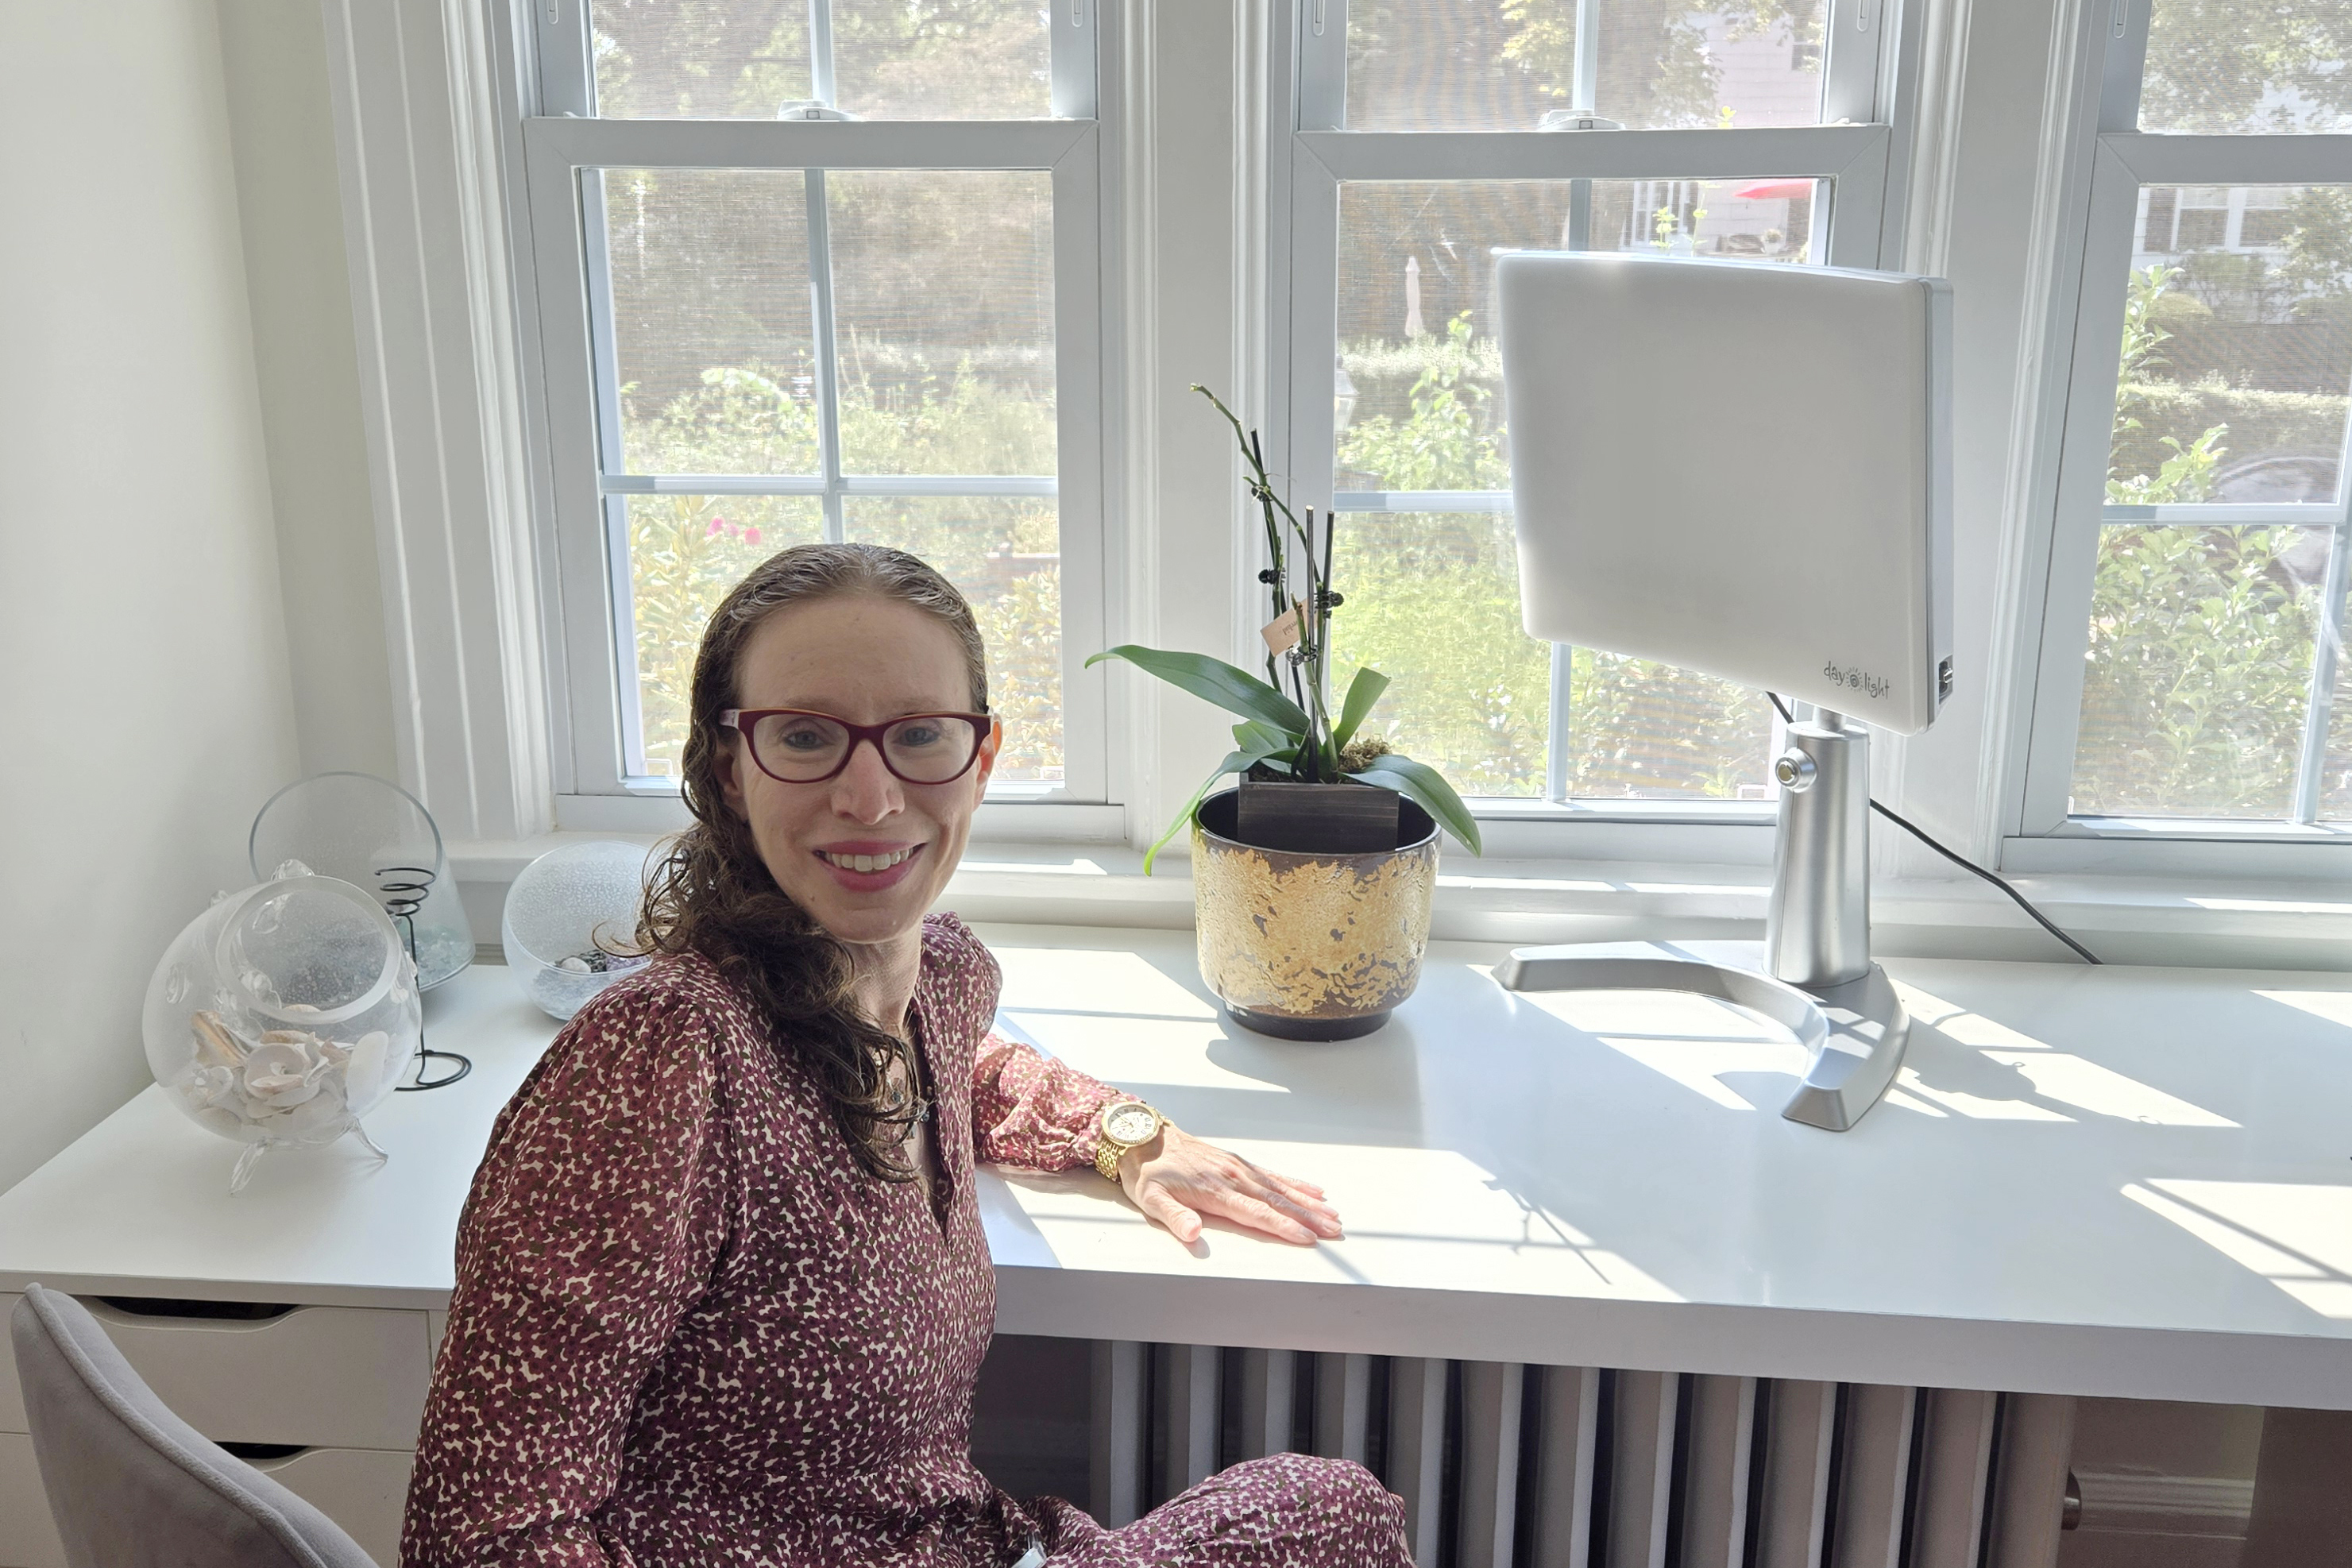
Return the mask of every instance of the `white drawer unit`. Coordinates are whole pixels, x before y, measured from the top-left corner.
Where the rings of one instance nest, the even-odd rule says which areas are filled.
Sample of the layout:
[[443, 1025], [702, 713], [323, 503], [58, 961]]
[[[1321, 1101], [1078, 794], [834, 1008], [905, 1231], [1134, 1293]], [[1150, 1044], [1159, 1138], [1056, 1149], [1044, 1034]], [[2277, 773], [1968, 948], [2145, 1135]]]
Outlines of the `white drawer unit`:
[[50, 1515], [29, 1436], [16, 1432], [0, 1432], [0, 1568], [66, 1568], [63, 1549]]
[[258, 1321], [187, 1316], [125, 1309], [99, 1299], [82, 1298], [123, 1355], [165, 1405], [214, 1441], [402, 1450], [414, 1448], [431, 1373], [425, 1312], [306, 1306]]
[[278, 1459], [252, 1461], [255, 1466], [336, 1521], [383, 1568], [392, 1568], [397, 1560], [400, 1532], [413, 1455], [407, 1452], [318, 1447]]
[[[338, 1522], [383, 1565], [394, 1563], [406, 1486], [430, 1373], [431, 1325], [425, 1311], [305, 1306], [256, 1319], [194, 1315], [212, 1309], [163, 1310], [172, 1303], [81, 1298], [122, 1353], [164, 1404], [215, 1442], [297, 1447], [298, 1453], [251, 1461]], [[63, 1555], [39, 1479], [13, 1355], [0, 1355], [0, 1568], [63, 1568]], [[0, 1293], [0, 1317], [13, 1313], [20, 1297]]]

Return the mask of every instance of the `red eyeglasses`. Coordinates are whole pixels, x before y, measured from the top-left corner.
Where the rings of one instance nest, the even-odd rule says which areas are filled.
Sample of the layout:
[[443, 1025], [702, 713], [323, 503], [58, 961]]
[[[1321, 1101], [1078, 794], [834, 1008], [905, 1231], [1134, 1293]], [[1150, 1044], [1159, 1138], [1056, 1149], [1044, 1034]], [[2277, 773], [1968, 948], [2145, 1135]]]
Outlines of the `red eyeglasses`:
[[887, 771], [904, 782], [919, 784], [946, 784], [970, 771], [995, 721], [986, 713], [937, 713], [908, 715], [877, 725], [858, 725], [831, 715], [805, 710], [724, 710], [718, 722], [743, 735], [756, 766], [779, 782], [810, 783], [829, 781], [845, 769], [858, 743], [871, 742]]

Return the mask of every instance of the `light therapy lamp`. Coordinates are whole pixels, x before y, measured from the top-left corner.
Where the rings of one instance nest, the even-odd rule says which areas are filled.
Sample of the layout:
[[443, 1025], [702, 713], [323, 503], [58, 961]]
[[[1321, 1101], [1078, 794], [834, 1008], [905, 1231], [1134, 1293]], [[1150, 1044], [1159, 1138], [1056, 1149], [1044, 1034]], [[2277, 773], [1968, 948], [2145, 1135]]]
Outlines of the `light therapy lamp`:
[[1664, 662], [1803, 702], [1773, 771], [1781, 791], [1765, 942], [1675, 950], [1643, 943], [1521, 949], [1496, 973], [1510, 989], [1664, 989], [1712, 994], [1780, 1022], [1811, 1050], [1810, 1065], [1784, 1116], [1833, 1131], [1848, 1129], [1882, 1096], [1901, 1061], [1909, 1019], [1869, 949], [1867, 731], [1923, 731], [1950, 692], [1949, 289], [1941, 279], [1820, 268], [1612, 254], [1526, 252], [1498, 260], [1500, 330], [1525, 626], [1531, 637]]

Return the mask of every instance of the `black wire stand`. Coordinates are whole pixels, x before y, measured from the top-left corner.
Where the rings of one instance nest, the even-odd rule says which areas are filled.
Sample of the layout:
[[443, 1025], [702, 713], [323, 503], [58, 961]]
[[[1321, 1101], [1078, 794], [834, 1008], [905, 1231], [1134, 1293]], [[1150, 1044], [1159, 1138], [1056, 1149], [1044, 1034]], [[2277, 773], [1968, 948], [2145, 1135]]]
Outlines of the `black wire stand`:
[[[417, 975], [417, 952], [415, 920], [437, 877], [434, 869], [397, 866], [377, 868], [378, 895], [387, 912], [402, 930], [412, 965], [412, 976]], [[461, 1054], [432, 1049], [426, 1042], [420, 1011], [416, 1082], [397, 1086], [397, 1092], [417, 1092], [448, 1087], [466, 1078], [474, 1068], [470, 1058]], [[457, 1064], [436, 1079], [428, 1077], [430, 1060], [437, 1058]]]

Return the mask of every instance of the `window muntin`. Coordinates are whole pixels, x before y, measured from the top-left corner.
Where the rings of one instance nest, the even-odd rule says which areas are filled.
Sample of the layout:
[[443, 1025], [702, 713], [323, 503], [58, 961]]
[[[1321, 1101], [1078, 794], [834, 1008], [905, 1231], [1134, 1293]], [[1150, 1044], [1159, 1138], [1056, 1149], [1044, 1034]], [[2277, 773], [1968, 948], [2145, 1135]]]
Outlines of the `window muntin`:
[[775, 119], [819, 106], [861, 121], [1044, 119], [1050, 116], [1050, 39], [1045, 9], [1034, 0], [723, 0], [699, 5], [659, 5], [642, 0], [591, 0], [596, 112], [604, 118]]
[[1777, 0], [1709, 7], [1661, 0], [1390, 0], [1386, 5], [1353, 5], [1348, 13], [1347, 128], [1368, 131], [1539, 130], [1584, 112], [1636, 129], [1817, 124], [1822, 120], [1823, 0]]

